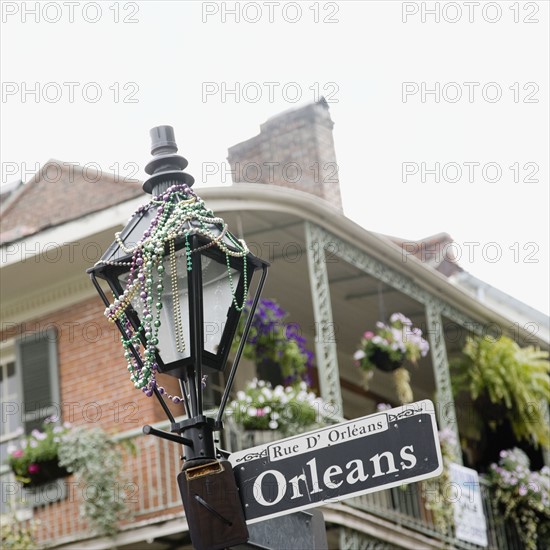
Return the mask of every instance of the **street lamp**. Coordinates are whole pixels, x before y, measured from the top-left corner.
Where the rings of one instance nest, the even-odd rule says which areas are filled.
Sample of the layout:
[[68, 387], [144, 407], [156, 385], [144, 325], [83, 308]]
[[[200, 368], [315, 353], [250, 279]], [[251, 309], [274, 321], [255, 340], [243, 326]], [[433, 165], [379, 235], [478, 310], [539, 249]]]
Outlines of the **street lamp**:
[[[148, 396], [156, 396], [171, 423], [171, 433], [144, 426], [144, 432], [182, 444], [184, 448], [184, 464], [178, 479], [193, 543], [196, 548], [222, 548], [247, 541], [248, 534], [233, 473], [222, 451], [216, 450], [213, 433], [223, 428], [222, 419], [241, 354], [267, 273], [268, 264], [250, 253], [245, 242], [231, 234], [223, 220], [215, 215], [191, 189], [194, 179], [183, 171], [187, 165], [187, 160], [178, 154], [172, 126], [161, 126], [151, 129], [153, 158], [144, 169], [150, 176], [143, 185], [143, 190], [154, 195], [149, 203], [139, 208], [102, 257], [88, 272], [106, 307], [105, 314], [120, 330], [131, 381]], [[224, 371], [242, 311], [249, 302], [243, 333], [215, 419], [205, 416], [203, 410], [204, 368]], [[179, 379], [182, 396], [170, 396], [156, 381], [156, 372], [169, 374]], [[177, 423], [165, 401], [167, 397], [177, 403], [183, 401], [188, 418]], [[262, 273], [253, 297], [249, 296], [252, 281], [256, 272]], [[106, 281], [113, 296], [112, 302], [102, 289], [98, 279]]]

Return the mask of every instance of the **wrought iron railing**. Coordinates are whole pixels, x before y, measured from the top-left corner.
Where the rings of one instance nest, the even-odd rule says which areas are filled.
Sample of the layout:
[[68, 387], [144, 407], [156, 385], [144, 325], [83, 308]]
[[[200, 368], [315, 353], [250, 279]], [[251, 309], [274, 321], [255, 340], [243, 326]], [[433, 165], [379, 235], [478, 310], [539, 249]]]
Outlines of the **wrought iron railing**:
[[[122, 531], [152, 520], [184, 515], [176, 477], [181, 469], [181, 448], [176, 444], [159, 438], [144, 436], [139, 429], [119, 434], [117, 440], [131, 440], [133, 451], [121, 446], [124, 457], [124, 464], [121, 478], [113, 489], [113, 497], [125, 502], [129, 516], [122, 521], [120, 526]], [[0, 482], [2, 486], [3, 513], [5, 521], [14, 521], [14, 514], [23, 526], [32, 526], [38, 547], [46, 548], [83, 540], [94, 536], [92, 526], [78, 511], [85, 498], [94, 498], [94, 488], [80, 485], [73, 476], [59, 480], [31, 491], [22, 488], [5, 465], [0, 472]]]
[[[184, 515], [176, 477], [181, 468], [181, 451], [178, 445], [160, 438], [143, 436], [140, 429], [118, 435], [118, 440], [128, 439], [133, 442], [134, 452], [125, 451], [123, 475], [118, 486], [113, 488], [115, 498], [120, 498], [125, 502], [131, 516], [121, 522], [121, 527], [123, 531], [144, 523]], [[4, 513], [9, 500], [24, 524], [34, 523], [36, 530], [35, 534], [39, 547], [47, 548], [92, 537], [91, 525], [79, 515], [79, 506], [85, 498], [92, 498], [90, 488], [80, 486], [73, 477], [57, 481], [57, 487], [51, 486], [40, 494], [23, 491], [7, 468], [3, 467], [0, 472]], [[344, 504], [349, 507], [389, 521], [400, 529], [407, 529], [441, 542], [441, 547], [463, 550], [481, 550], [482, 547], [458, 540], [452, 530], [443, 533], [437, 529], [433, 515], [426, 507], [419, 484], [411, 484], [404, 487], [381, 491], [346, 500]], [[482, 479], [480, 486], [486, 521], [489, 550], [520, 550], [522, 546], [516, 534], [492, 505], [488, 486]], [[280, 439], [278, 434], [271, 432], [260, 441], [249, 433], [228, 428], [224, 445], [234, 451], [254, 445]], [[26, 505], [21, 502], [22, 498], [27, 500]]]
[[[460, 550], [523, 550], [523, 546], [520, 541], [514, 528], [506, 521], [494, 506], [491, 498], [489, 484], [480, 477], [480, 490], [486, 523], [488, 546], [483, 547], [457, 539], [452, 525], [444, 533], [438, 528], [433, 514], [427, 507], [422, 492], [421, 484], [415, 483], [400, 487], [384, 490], [345, 500], [343, 504], [391, 522], [397, 527], [411, 530], [441, 542], [441, 547]], [[281, 436], [275, 432], [248, 432], [236, 429], [230, 425], [225, 437], [232, 452], [252, 446], [279, 440]]]
[[[445, 543], [447, 547], [465, 550], [479, 550], [483, 547], [460, 540], [455, 535], [453, 527], [449, 526], [446, 532], [439, 531], [432, 513], [427, 509], [423, 498], [420, 484], [414, 483], [402, 488], [398, 487], [346, 500], [345, 504], [372, 514], [390, 521], [396, 525], [415, 531], [439, 540]], [[495, 508], [491, 498], [489, 485], [481, 477], [480, 487], [487, 531], [488, 549], [493, 550], [522, 550], [523, 546], [519, 540], [517, 534], [510, 524], [506, 522]]]

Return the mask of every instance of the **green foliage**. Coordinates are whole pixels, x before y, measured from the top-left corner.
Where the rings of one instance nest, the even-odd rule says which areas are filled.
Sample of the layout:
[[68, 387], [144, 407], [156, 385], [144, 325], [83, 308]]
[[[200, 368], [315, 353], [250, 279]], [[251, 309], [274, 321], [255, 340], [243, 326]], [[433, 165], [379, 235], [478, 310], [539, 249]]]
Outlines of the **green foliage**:
[[526, 550], [535, 550], [539, 547], [548, 547], [550, 539], [550, 469], [546, 466], [539, 472], [529, 471], [529, 460], [526, 454], [518, 448], [501, 451], [499, 464], [492, 464], [487, 478], [492, 484], [495, 503], [503, 511], [504, 517], [511, 520], [515, 525], [519, 536]]
[[112, 536], [117, 533], [119, 520], [127, 514], [126, 506], [120, 492], [120, 474], [122, 466], [122, 459], [120, 450], [113, 442], [106, 433], [99, 428], [92, 429], [74, 429], [64, 437], [63, 442], [59, 449], [59, 464], [76, 475], [83, 489], [82, 493], [84, 497], [81, 507], [81, 514], [89, 520], [91, 524], [100, 535]]
[[491, 404], [503, 406], [505, 418], [509, 420], [517, 440], [531, 441], [535, 446], [542, 445], [548, 447], [550, 443], [549, 428], [545, 418], [544, 412], [548, 405], [550, 393], [550, 364], [547, 353], [531, 346], [522, 349], [512, 339], [502, 336], [496, 340], [488, 338], [468, 338], [461, 358], [452, 362], [453, 378], [453, 387], [455, 394], [464, 391], [468, 392], [474, 402], [483, 403], [489, 400]]

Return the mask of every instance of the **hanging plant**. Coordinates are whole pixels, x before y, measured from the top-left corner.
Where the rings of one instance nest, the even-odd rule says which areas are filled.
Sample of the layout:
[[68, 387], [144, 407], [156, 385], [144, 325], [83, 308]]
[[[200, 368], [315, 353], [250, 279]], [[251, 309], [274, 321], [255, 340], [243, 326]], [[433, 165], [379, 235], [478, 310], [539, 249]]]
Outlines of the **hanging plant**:
[[113, 536], [118, 532], [118, 522], [129, 514], [124, 500], [118, 492], [121, 485], [122, 456], [119, 448], [104, 431], [99, 428], [89, 429], [76, 428], [66, 434], [59, 448], [59, 464], [75, 475], [80, 486], [84, 488], [82, 504], [80, 510], [82, 517], [87, 519], [98, 535]]
[[491, 465], [487, 478], [491, 483], [496, 506], [502, 511], [505, 518], [512, 521], [524, 546], [528, 550], [535, 550], [539, 548], [547, 548], [550, 543], [550, 469], [547, 465], [538, 472], [529, 470], [529, 460], [526, 454], [518, 448], [500, 451], [499, 463]]
[[25, 487], [30, 488], [38, 486], [62, 477], [68, 476], [69, 472], [59, 465], [58, 453], [64, 438], [71, 430], [70, 424], [66, 423], [62, 426], [56, 425], [56, 418], [49, 418], [45, 422], [42, 430], [35, 429], [27, 436], [21, 440], [17, 446], [11, 444], [8, 448], [8, 463], [18, 481]]
[[[131, 259], [125, 262], [109, 261], [109, 265], [124, 267], [129, 273], [123, 285], [124, 291], [105, 309], [105, 315], [110, 322], [121, 321], [126, 333], [121, 339], [132, 383], [150, 397], [157, 390], [175, 403], [182, 403], [182, 397], [167, 394], [162, 386], [157, 386], [156, 375], [158, 368], [156, 357], [161, 321], [162, 298], [166, 285], [173, 296], [173, 322], [177, 351], [183, 353], [186, 345], [179, 301], [177, 263], [175, 244], [177, 239], [183, 239], [187, 271], [191, 271], [192, 265], [189, 238], [194, 234], [206, 239], [207, 243], [193, 252], [216, 246], [226, 257], [229, 283], [235, 308], [241, 312], [247, 298], [247, 255], [249, 251], [244, 241], [232, 237], [223, 219], [214, 215], [190, 187], [184, 184], [175, 184], [136, 211], [133, 216], [138, 220], [150, 218], [150, 222], [139, 241], [132, 248], [125, 245], [119, 233], [115, 235], [119, 246]], [[241, 303], [237, 303], [229, 257], [243, 258], [244, 296]], [[133, 327], [125, 312], [130, 303], [140, 314], [140, 323], [137, 328]], [[137, 352], [141, 361], [136, 360], [131, 351], [132, 346]], [[100, 260], [95, 266], [100, 266], [106, 263]]]
[[376, 368], [388, 372], [393, 372], [393, 376], [397, 394], [399, 399], [402, 404], [410, 403], [413, 399], [409, 373], [402, 365], [406, 361], [416, 364], [419, 358], [426, 356], [429, 350], [429, 344], [422, 336], [422, 331], [418, 328], [413, 326], [411, 320], [401, 313], [393, 313], [388, 324], [378, 321], [374, 332], [370, 331], [365, 332], [361, 340], [360, 347], [353, 356], [356, 364], [365, 372], [365, 385], [370, 380]]
[[453, 388], [455, 395], [462, 391], [468, 392], [475, 405], [481, 420], [489, 418], [488, 427], [495, 431], [506, 419], [510, 424], [516, 439], [528, 441], [537, 446], [550, 446], [550, 430], [544, 413], [548, 408], [550, 392], [550, 363], [548, 359], [549, 354], [531, 346], [523, 348], [505, 335], [495, 340], [485, 337], [468, 338], [460, 358], [450, 361], [453, 374]]
[[[243, 350], [243, 356], [256, 364], [259, 378], [269, 380], [275, 385], [281, 384], [286, 385], [301, 381], [307, 374], [313, 363], [313, 354], [306, 347], [306, 340], [300, 333], [299, 328], [296, 324], [288, 323], [289, 314], [273, 299], [261, 299], [254, 314], [250, 331]], [[244, 320], [248, 316], [243, 314], [233, 346], [234, 351], [237, 348], [244, 329]], [[248, 302], [245, 307], [245, 314], [250, 306]]]

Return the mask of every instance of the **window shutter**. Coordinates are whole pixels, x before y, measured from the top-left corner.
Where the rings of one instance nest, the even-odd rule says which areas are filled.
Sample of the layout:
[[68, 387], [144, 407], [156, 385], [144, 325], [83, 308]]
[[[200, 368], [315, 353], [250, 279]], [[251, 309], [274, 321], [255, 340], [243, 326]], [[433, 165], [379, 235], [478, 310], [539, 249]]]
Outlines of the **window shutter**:
[[35, 428], [40, 428], [47, 417], [54, 415], [60, 416], [58, 367], [57, 360], [57, 332], [52, 329], [36, 333], [27, 334], [16, 343], [16, 359], [22, 387], [22, 397], [21, 410], [25, 433], [29, 433]]

